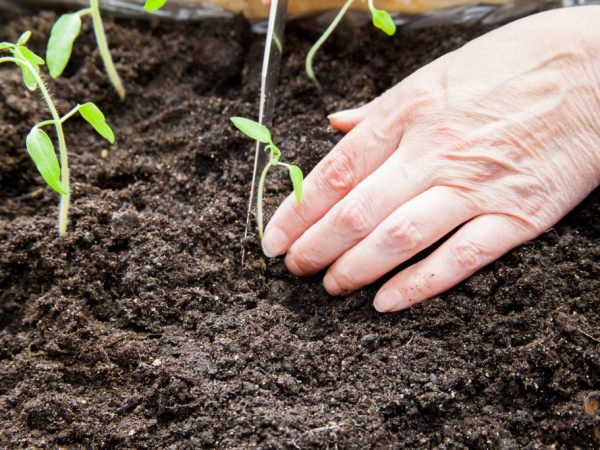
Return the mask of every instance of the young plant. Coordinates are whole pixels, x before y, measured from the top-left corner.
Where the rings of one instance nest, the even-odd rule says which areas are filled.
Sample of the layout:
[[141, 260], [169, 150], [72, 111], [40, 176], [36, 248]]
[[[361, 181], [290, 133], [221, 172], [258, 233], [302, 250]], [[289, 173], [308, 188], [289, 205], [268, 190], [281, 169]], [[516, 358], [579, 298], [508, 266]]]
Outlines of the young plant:
[[281, 155], [280, 149], [273, 143], [270, 132], [268, 128], [254, 121], [240, 117], [234, 117], [230, 119], [236, 127], [243, 133], [249, 137], [266, 145], [265, 150], [270, 152], [270, 156], [269, 161], [262, 171], [258, 184], [257, 199], [257, 219], [259, 235], [262, 241], [264, 234], [264, 216], [263, 207], [264, 187], [267, 174], [272, 167], [281, 166], [287, 168], [292, 183], [296, 201], [300, 203], [302, 195], [303, 174], [301, 170], [298, 166], [286, 163], [280, 161]]
[[150, 12], [155, 11], [161, 8], [166, 4], [168, 0], [146, 0], [144, 7], [145, 10]]
[[[308, 53], [305, 62], [305, 68], [307, 75], [313, 82], [320, 91], [321, 86], [315, 75], [313, 65], [314, 58], [316, 54], [337, 27], [355, 0], [347, 0], [332, 22], [315, 44], [311, 48]], [[381, 30], [389, 36], [396, 34], [396, 26], [388, 11], [377, 9], [374, 5], [374, 0], [368, 0], [368, 7], [372, 17], [372, 22], [375, 27]]]
[[[56, 78], [61, 76], [70, 59], [74, 43], [81, 31], [82, 17], [91, 15], [96, 39], [101, 58], [104, 64], [107, 75], [121, 99], [125, 98], [126, 92], [120, 77], [115, 67], [108, 45], [99, 7], [99, 0], [89, 0], [89, 7], [78, 11], [61, 16], [54, 25], [48, 43], [46, 58], [51, 77]], [[146, 0], [144, 7], [147, 11], [153, 11], [162, 7], [168, 0]]]
[[[26, 147], [29, 154], [45, 182], [60, 195], [59, 215], [58, 224], [59, 236], [64, 236], [67, 230], [70, 195], [68, 156], [63, 124], [70, 118], [78, 113], [102, 136], [112, 143], [114, 142], [114, 133], [105, 120], [104, 116], [97, 106], [91, 102], [76, 106], [64, 116], [60, 116], [49, 91], [42, 78], [40, 71], [40, 66], [45, 64], [44, 60], [25, 46], [32, 33], [28, 31], [23, 33], [16, 43], [0, 42], [0, 52], [8, 52], [10, 56], [0, 56], [0, 63], [13, 63], [21, 69], [24, 83], [29, 90], [34, 91], [39, 89], [44, 100], [50, 112], [52, 118], [37, 124], [30, 131], [26, 139]], [[52, 141], [43, 128], [47, 126], [53, 126], [58, 140], [60, 161], [57, 157]]]

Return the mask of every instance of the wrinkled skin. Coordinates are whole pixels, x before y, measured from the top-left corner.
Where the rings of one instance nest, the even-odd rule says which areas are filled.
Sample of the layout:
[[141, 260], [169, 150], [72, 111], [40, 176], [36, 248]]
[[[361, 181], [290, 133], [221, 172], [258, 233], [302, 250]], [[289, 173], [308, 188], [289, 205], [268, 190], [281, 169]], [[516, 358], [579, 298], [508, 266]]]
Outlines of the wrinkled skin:
[[331, 295], [343, 295], [371, 283], [457, 228], [453, 235], [428, 257], [394, 275], [377, 293], [374, 305], [379, 312], [398, 311], [445, 291], [515, 247], [547, 231], [600, 183], [600, 31], [600, 7], [591, 6], [546, 12], [506, 25], [427, 65], [366, 106], [330, 116], [332, 126], [349, 133], [311, 172], [305, 181], [302, 202], [298, 205], [292, 195], [283, 202], [267, 226], [263, 249], [271, 257], [287, 253], [284, 264], [295, 275], [311, 275], [329, 266], [323, 285]]

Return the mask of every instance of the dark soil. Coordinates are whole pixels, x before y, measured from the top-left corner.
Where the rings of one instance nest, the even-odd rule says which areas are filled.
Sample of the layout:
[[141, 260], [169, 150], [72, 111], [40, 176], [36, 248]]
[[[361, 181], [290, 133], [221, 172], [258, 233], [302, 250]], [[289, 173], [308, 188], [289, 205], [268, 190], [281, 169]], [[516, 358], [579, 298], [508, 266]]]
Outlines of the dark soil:
[[[38, 94], [25, 92], [15, 68], [0, 67], [0, 448], [6, 448], [400, 448], [434, 447], [451, 448], [593, 448], [600, 417], [584, 413], [583, 397], [600, 387], [599, 222], [600, 202], [598, 191], [550, 232], [517, 249], [446, 294], [396, 315], [378, 315], [371, 306], [376, 286], [338, 300], [325, 295], [320, 277], [299, 280], [287, 274], [280, 260], [268, 261], [261, 256], [256, 241], [250, 242], [250, 265], [241, 270], [240, 254], [254, 146], [227, 122], [231, 115], [256, 116], [262, 37], [253, 35], [242, 19], [198, 24], [162, 24], [106, 21], [117, 65], [130, 92], [126, 103], [119, 102], [107, 82], [87, 24], [65, 77], [50, 84], [62, 112], [78, 101], [97, 101], [117, 131], [118, 142], [110, 148], [78, 120], [67, 125], [74, 189], [70, 236], [58, 241], [55, 230], [56, 196], [50, 189], [31, 195], [42, 183], [24, 149], [24, 138], [33, 122], [47, 118]], [[367, 27], [357, 33], [342, 29], [319, 57], [317, 68], [326, 93], [319, 97], [303, 74], [303, 58], [315, 33], [298, 24], [290, 29], [276, 116], [276, 138], [289, 158], [309, 170], [341, 137], [326, 126], [325, 114], [367, 101], [429, 61], [485, 31], [454, 27], [401, 33], [393, 41]], [[55, 14], [44, 13], [37, 17], [0, 18], [0, 38], [13, 40], [25, 29], [36, 30], [31, 46], [41, 53]], [[268, 187], [271, 210], [291, 188], [281, 171]]]

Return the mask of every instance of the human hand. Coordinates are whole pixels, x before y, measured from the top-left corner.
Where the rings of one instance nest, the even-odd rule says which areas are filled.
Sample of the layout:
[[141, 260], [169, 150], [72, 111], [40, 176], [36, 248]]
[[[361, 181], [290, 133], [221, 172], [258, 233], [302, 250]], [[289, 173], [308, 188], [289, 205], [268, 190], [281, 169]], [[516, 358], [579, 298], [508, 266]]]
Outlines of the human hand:
[[375, 297], [375, 309], [384, 312], [400, 310], [445, 291], [515, 247], [545, 232], [582, 200], [600, 183], [600, 42], [596, 33], [600, 26], [600, 7], [590, 6], [550, 11], [514, 22], [477, 39], [421, 69], [366, 106], [330, 116], [332, 126], [349, 133], [307, 176], [300, 205], [290, 195], [278, 209], [267, 227], [263, 245], [266, 256], [286, 255], [285, 264], [294, 275], [311, 275], [330, 265], [323, 282], [330, 295], [343, 295], [371, 283], [459, 227], [433, 254], [405, 269], [384, 284]]

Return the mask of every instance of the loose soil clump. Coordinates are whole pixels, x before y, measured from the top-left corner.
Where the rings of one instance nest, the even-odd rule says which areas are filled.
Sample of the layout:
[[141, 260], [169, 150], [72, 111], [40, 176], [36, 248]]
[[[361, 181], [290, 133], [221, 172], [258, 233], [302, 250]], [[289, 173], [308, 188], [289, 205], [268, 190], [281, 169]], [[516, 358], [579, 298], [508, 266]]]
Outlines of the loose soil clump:
[[[319, 276], [299, 280], [286, 272], [281, 261], [262, 258], [256, 239], [248, 243], [248, 266], [240, 268], [241, 243], [253, 158], [253, 145], [227, 121], [231, 115], [256, 116], [263, 37], [252, 34], [246, 21], [238, 18], [199, 24], [154, 23], [107, 19], [107, 31], [118, 69], [128, 89], [128, 99], [121, 103], [107, 82], [91, 33], [83, 33], [64, 78], [49, 83], [63, 112], [76, 102], [96, 101], [116, 130], [117, 143], [109, 148], [82, 123], [67, 123], [71, 156], [73, 198], [70, 233], [63, 241], [56, 238], [56, 195], [43, 185], [23, 146], [31, 124], [47, 118], [36, 93], [22, 94], [20, 75], [12, 68], [0, 67], [0, 445], [4, 448], [318, 448], [442, 447], [446, 448], [593, 447], [600, 416], [584, 412], [584, 398], [600, 386], [599, 194], [595, 193], [547, 234], [515, 250], [449, 292], [397, 315], [380, 315], [371, 308], [376, 285], [339, 300], [326, 295]], [[289, 28], [273, 131], [288, 159], [310, 170], [342, 136], [327, 126], [326, 114], [368, 101], [421, 66], [486, 31], [480, 28], [446, 27], [400, 32], [392, 41], [367, 25], [357, 32], [342, 27], [317, 57], [316, 70], [325, 92], [318, 96], [303, 72], [303, 59], [316, 34], [310, 27], [299, 23]], [[34, 30], [31, 47], [41, 54], [56, 14], [45, 12], [36, 17], [0, 17], [0, 37], [13, 41], [24, 29]], [[269, 214], [291, 188], [282, 170], [269, 181], [267, 199]]]

